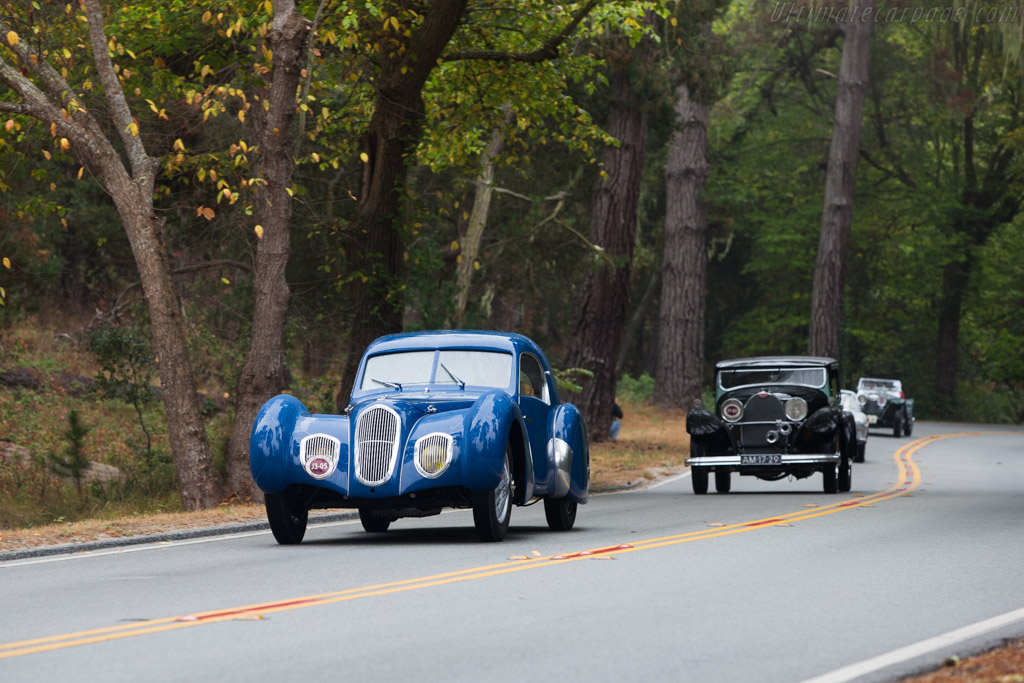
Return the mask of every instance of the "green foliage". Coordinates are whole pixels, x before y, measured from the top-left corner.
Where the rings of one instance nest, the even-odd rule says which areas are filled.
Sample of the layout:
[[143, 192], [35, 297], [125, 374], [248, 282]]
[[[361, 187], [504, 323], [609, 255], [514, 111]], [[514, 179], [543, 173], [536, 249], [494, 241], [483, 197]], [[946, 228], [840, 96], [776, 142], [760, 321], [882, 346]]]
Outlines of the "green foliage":
[[96, 376], [99, 388], [105, 395], [123, 400], [133, 406], [146, 440], [144, 452], [148, 467], [154, 467], [160, 458], [153, 451], [151, 433], [146, 424], [144, 408], [155, 400], [151, 381], [154, 357], [147, 340], [139, 333], [119, 326], [105, 325], [92, 330], [87, 337], [87, 347], [96, 357], [100, 370]]
[[654, 378], [646, 373], [634, 378], [624, 374], [618, 381], [616, 387], [616, 393], [619, 398], [636, 405], [646, 405], [651, 403], [654, 389]]
[[77, 410], [71, 410], [68, 415], [68, 427], [64, 434], [66, 445], [63, 454], [51, 453], [47, 456], [50, 468], [59, 475], [72, 478], [78, 491], [80, 498], [83, 494], [82, 479], [85, 472], [92, 464], [84, 451], [85, 437], [91, 430], [82, 423]]
[[553, 368], [553, 373], [558, 387], [560, 391], [572, 393], [578, 393], [582, 392], [582, 386], [579, 385], [580, 378], [586, 377], [590, 378], [594, 376], [593, 372], [587, 369], [579, 367], [561, 369]]

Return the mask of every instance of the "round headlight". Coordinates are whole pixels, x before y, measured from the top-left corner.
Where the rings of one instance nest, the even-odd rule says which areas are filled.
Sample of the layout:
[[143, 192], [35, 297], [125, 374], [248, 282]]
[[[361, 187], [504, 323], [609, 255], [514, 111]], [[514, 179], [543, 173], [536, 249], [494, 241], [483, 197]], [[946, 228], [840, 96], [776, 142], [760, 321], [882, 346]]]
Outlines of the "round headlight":
[[857, 398], [858, 402], [862, 405], [866, 405], [867, 401], [866, 397], [862, 395], [858, 395]]
[[879, 407], [883, 407], [886, 403], [886, 399], [884, 396], [880, 395], [879, 394], [877, 402]]
[[741, 419], [744, 411], [742, 403], [738, 399], [732, 398], [734, 399], [729, 399], [722, 403], [720, 410], [721, 417], [728, 422], [735, 422]]
[[423, 476], [430, 478], [438, 477], [450, 465], [452, 454], [452, 441], [450, 435], [435, 433], [418, 440], [415, 447], [415, 459], [416, 467]]
[[808, 415], [808, 406], [805, 400], [801, 398], [795, 397], [786, 401], [785, 406], [785, 414], [790, 420], [797, 421], [803, 420]]

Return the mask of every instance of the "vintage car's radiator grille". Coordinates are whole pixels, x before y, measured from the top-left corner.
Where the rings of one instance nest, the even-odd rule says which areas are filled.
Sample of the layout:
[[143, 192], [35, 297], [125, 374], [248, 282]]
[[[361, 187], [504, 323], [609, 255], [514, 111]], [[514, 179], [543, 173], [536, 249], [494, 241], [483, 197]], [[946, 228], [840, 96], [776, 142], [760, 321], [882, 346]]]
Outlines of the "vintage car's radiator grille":
[[753, 447], [768, 446], [767, 436], [768, 432], [775, 429], [775, 421], [780, 420], [786, 420], [784, 406], [774, 395], [755, 394], [746, 402], [742, 422], [767, 422], [771, 424], [742, 424], [742, 443], [747, 447]]
[[366, 485], [375, 486], [383, 483], [389, 479], [393, 471], [397, 457], [399, 434], [399, 417], [393, 410], [385, 406], [375, 406], [363, 412], [359, 417], [356, 428], [356, 460], [355, 467], [357, 479]]

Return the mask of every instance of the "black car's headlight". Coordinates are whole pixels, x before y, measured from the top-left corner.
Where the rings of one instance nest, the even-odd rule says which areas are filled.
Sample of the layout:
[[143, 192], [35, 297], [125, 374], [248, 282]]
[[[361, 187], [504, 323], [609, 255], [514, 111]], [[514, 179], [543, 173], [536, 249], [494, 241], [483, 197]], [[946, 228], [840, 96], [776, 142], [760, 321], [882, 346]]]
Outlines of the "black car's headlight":
[[733, 398], [725, 400], [720, 407], [720, 414], [723, 419], [732, 423], [738, 421], [743, 417], [744, 409], [742, 402], [737, 399]]
[[804, 419], [808, 413], [808, 404], [803, 398], [795, 397], [787, 400], [784, 407], [787, 418], [793, 421], [799, 421]]

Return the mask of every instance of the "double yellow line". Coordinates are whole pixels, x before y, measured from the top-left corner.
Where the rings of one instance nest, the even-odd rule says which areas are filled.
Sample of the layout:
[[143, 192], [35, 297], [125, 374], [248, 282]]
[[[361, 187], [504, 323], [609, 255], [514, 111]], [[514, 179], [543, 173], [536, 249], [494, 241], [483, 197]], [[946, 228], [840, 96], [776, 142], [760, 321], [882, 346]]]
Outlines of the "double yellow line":
[[9, 643], [0, 645], [0, 659], [9, 658], [232, 620], [262, 619], [264, 615], [280, 612], [420, 589], [535, 569], [598, 557], [616, 555], [763, 529], [853, 509], [907, 494], [918, 487], [921, 481], [920, 473], [911, 456], [919, 450], [935, 441], [978, 433], [956, 433], [916, 440], [898, 449], [894, 456], [899, 476], [893, 487], [877, 493], [763, 519], [601, 548], [586, 550], [571, 554], [512, 561], [400, 581], [307, 596], [286, 600], [261, 603], [222, 610], [203, 612], [190, 615], [150, 620]]

